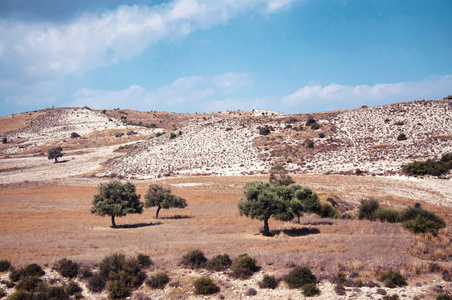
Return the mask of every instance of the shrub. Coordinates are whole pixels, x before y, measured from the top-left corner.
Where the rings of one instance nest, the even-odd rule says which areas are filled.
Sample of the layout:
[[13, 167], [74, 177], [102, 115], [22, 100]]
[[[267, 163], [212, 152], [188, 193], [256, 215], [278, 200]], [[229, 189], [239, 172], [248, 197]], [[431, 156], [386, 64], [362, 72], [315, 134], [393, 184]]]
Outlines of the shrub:
[[151, 260], [149, 256], [145, 255], [140, 253], [140, 254], [137, 255], [137, 260], [140, 266], [144, 268], [151, 267], [149, 266], [153, 265], [153, 261]]
[[441, 159], [440, 160], [441, 162], [446, 163], [452, 162], [452, 152], [450, 153], [449, 153], [442, 155]]
[[232, 263], [231, 259], [230, 259], [228, 254], [224, 254], [222, 255], [218, 255], [209, 261], [208, 262], [206, 266], [207, 269], [217, 271], [221, 271], [226, 269], [230, 267]]
[[265, 127], [261, 127], [257, 128], [259, 129], [259, 134], [262, 135], [266, 135], [270, 134], [270, 128], [267, 126], [263, 126]]
[[127, 284], [127, 283], [120, 280], [115, 280], [113, 281], [112, 281], [108, 284], [107, 289], [109, 296], [110, 299], [122, 299], [127, 297], [130, 296], [130, 288]]
[[165, 286], [170, 280], [167, 274], [163, 272], [160, 272], [153, 275], [148, 279], [146, 280], [145, 284], [151, 288], [154, 289], [163, 289]]
[[374, 219], [374, 215], [375, 211], [379, 208], [379, 204], [378, 200], [374, 199], [362, 199], [358, 208], [358, 218], [361, 219], [367, 219], [373, 221]]
[[451, 296], [447, 294], [441, 294], [437, 295], [435, 299], [438, 300], [452, 300], [452, 296]]
[[447, 172], [451, 168], [450, 163], [445, 163], [441, 161], [435, 161], [430, 159], [423, 162], [419, 161], [415, 161], [412, 163], [403, 166], [402, 169], [403, 172], [409, 175], [421, 176], [428, 175], [439, 176]]
[[6, 144], [7, 143], [7, 139], [8, 138], [4, 137], [2, 139], [2, 144]]
[[310, 148], [314, 148], [314, 142], [312, 140], [308, 139], [306, 139], [303, 144], [305, 146], [303, 147]]
[[242, 254], [235, 258], [230, 268], [232, 272], [232, 276], [237, 278], [244, 279], [248, 278], [252, 276], [254, 272], [258, 270], [258, 268], [256, 265], [256, 260], [245, 253], [246, 254]]
[[0, 298], [2, 298], [6, 296], [7, 295], [6, 291], [2, 288], [0, 288]]
[[246, 294], [244, 295], [249, 297], [257, 295], [257, 290], [253, 288], [249, 288], [245, 293]]
[[176, 138], [177, 135], [175, 133], [171, 132], [169, 138], [172, 139]]
[[309, 284], [315, 284], [317, 280], [315, 275], [313, 274], [309, 268], [310, 267], [302, 266], [295, 266], [288, 274], [284, 276], [284, 281], [288, 284], [289, 288], [293, 289], [296, 288], [302, 288], [304, 285]]
[[320, 133], [318, 134], [319, 138], [325, 138], [325, 134], [324, 133]]
[[210, 277], [204, 276], [202, 276], [197, 279], [193, 282], [195, 294], [200, 295], [208, 295], [213, 294], [219, 292], [220, 288], [212, 281]]
[[82, 288], [75, 282], [71, 280], [68, 284], [66, 288], [66, 293], [69, 295], [74, 295], [78, 293], [82, 292]]
[[105, 281], [100, 274], [96, 273], [94, 273], [88, 280], [88, 286], [89, 290], [95, 293], [99, 293], [103, 291], [105, 287], [106, 283]]
[[311, 129], [316, 130], [320, 129], [321, 126], [317, 123], [313, 123], [311, 126]]
[[397, 140], [400, 141], [407, 140], [407, 138], [405, 134], [403, 133], [402, 133], [398, 135]]
[[277, 164], [273, 165], [270, 169], [270, 172], [287, 172], [287, 171], [284, 166], [283, 166], [279, 164]]
[[10, 272], [9, 277], [13, 282], [16, 282], [23, 278], [28, 277], [40, 277], [44, 275], [45, 273], [39, 265], [35, 264], [31, 264], [23, 268], [19, 268], [14, 270]]
[[307, 120], [305, 124], [306, 126], [310, 126], [315, 123], [316, 123], [316, 122], [313, 116], [311, 115], [309, 115]]
[[425, 233], [429, 232], [436, 235], [437, 231], [442, 228], [446, 227], [446, 224], [443, 219], [437, 216], [433, 213], [423, 209], [418, 202], [414, 207], [410, 207], [404, 210], [401, 215], [401, 219], [404, 223], [403, 222], [403, 227], [415, 233]]
[[4, 272], [8, 271], [11, 267], [11, 263], [7, 260], [1, 260], [0, 263], [0, 272]]
[[375, 219], [379, 220], [382, 222], [395, 223], [400, 222], [401, 218], [401, 215], [399, 211], [391, 209], [387, 209], [380, 207], [376, 210], [375, 209], [374, 215]]
[[194, 269], [204, 267], [207, 261], [207, 259], [202, 251], [198, 250], [193, 250], [189, 251], [182, 257], [181, 264], [183, 266], [186, 268]]
[[320, 294], [320, 289], [313, 283], [309, 283], [304, 285], [300, 288], [304, 291], [303, 292], [304, 296], [309, 297], [315, 296]]
[[64, 258], [59, 261], [55, 269], [58, 272], [64, 277], [69, 278], [73, 278], [77, 276], [78, 274], [79, 268], [78, 264]]
[[385, 272], [380, 275], [379, 280], [380, 281], [384, 283], [386, 287], [390, 288], [401, 287], [408, 285], [402, 275], [398, 272], [393, 270], [388, 270], [390, 271]]
[[77, 133], [75, 132], [74, 132], [71, 133], [71, 138], [77, 138], [81, 136]]
[[263, 279], [258, 284], [258, 285], [260, 288], [274, 289], [278, 286], [278, 283], [275, 277], [271, 275], [264, 275]]
[[82, 279], [86, 279], [92, 276], [93, 274], [91, 268], [92, 267], [86, 266], [82, 266], [80, 269], [80, 276]]
[[99, 265], [99, 273], [101, 277], [105, 280], [111, 279], [111, 274], [117, 273], [121, 270], [122, 270], [125, 264], [126, 259], [124, 254], [122, 254], [116, 253], [111, 255], [104, 258]]
[[321, 206], [319, 214], [322, 218], [333, 218], [335, 219], [339, 217], [340, 216], [336, 209], [331, 205], [328, 203], [322, 203]]
[[37, 289], [38, 285], [42, 280], [39, 277], [33, 276], [29, 277], [25, 277], [21, 278], [17, 284], [15, 285], [15, 289], [18, 290], [24, 291], [31, 292], [35, 291]]

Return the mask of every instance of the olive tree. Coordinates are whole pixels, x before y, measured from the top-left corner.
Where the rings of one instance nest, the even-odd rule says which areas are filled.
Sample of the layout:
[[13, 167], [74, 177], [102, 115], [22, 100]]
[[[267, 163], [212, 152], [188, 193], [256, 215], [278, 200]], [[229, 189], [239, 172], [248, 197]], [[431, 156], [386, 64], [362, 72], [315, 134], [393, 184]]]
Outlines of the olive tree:
[[57, 163], [59, 158], [63, 156], [62, 151], [62, 147], [57, 147], [48, 150], [48, 159], [54, 159], [54, 163]]
[[239, 199], [238, 207], [240, 215], [244, 215], [252, 219], [256, 219], [264, 221], [264, 227], [262, 232], [265, 236], [270, 234], [268, 221], [272, 217], [277, 220], [286, 221], [291, 221], [296, 215], [298, 218], [305, 212], [315, 212], [320, 210], [320, 202], [317, 194], [308, 188], [295, 183], [287, 185], [279, 185], [257, 181], [251, 181], [245, 184], [245, 189], [244, 194], [246, 198]]
[[99, 193], [94, 196], [90, 212], [97, 215], [102, 216], [106, 215], [111, 216], [112, 227], [116, 228], [115, 217], [122, 217], [127, 215], [127, 213], [142, 213], [144, 204], [139, 201], [141, 195], [137, 195], [135, 185], [130, 182], [122, 183], [122, 182], [113, 180], [107, 183], [101, 183], [99, 186]]
[[163, 207], [163, 209], [176, 208], [185, 208], [187, 205], [186, 200], [176, 195], [171, 194], [171, 190], [169, 188], [165, 188], [157, 184], [150, 184], [144, 197], [146, 202], [144, 204], [146, 208], [157, 206], [157, 209], [155, 218], [158, 219], [159, 212]]

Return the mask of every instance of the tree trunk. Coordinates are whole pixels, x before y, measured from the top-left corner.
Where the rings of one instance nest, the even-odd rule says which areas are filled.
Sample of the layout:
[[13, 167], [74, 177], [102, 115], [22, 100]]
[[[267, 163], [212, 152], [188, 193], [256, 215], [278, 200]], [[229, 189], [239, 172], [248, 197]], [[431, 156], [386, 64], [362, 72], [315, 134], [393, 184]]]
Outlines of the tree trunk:
[[158, 219], [158, 215], [161, 208], [160, 205], [159, 205], [156, 212], [156, 217], [154, 218]]
[[269, 227], [268, 222], [268, 218], [265, 218], [264, 220], [264, 224], [263, 235], [266, 236], [270, 235]]
[[112, 226], [114, 228], [116, 228], [115, 220], [115, 216], [113, 215], [111, 216]]
[[54, 163], [58, 163], [58, 161], [56, 157], [53, 159], [55, 160]]
[[300, 215], [297, 215], [297, 221], [299, 225], [300, 223]]

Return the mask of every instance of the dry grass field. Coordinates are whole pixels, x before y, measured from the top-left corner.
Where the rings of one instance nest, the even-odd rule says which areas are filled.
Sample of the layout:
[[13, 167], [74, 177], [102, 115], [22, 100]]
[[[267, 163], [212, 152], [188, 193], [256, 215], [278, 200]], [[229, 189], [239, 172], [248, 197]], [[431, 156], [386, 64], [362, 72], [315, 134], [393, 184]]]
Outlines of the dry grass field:
[[[141, 252], [150, 256], [156, 265], [147, 273], [163, 270], [181, 283], [179, 287], [156, 291], [143, 286], [133, 293], [133, 299], [197, 299], [192, 292], [191, 280], [201, 275], [210, 275], [221, 287], [220, 293], [211, 298], [244, 299], [246, 290], [251, 287], [259, 291], [255, 299], [303, 299], [301, 292], [288, 289], [283, 283], [275, 290], [258, 289], [257, 283], [264, 274], [273, 274], [280, 279], [294, 265], [308, 265], [320, 280], [321, 299], [339, 299], [330, 280], [340, 271], [364, 282], [375, 281], [381, 272], [392, 268], [400, 271], [408, 281], [409, 287], [394, 289], [383, 288], [390, 294], [396, 294], [403, 299], [433, 299], [441, 287], [442, 291], [452, 290], [451, 282], [443, 279], [444, 270], [452, 273], [452, 184], [450, 179], [406, 177], [391, 171], [391, 176], [372, 176], [340, 175], [342, 170], [335, 175], [311, 174], [306, 170], [300, 171], [309, 155], [326, 157], [326, 148], [344, 152], [348, 149], [325, 145], [299, 151], [305, 158], [296, 155], [303, 139], [318, 134], [309, 129], [302, 132], [281, 129], [288, 122], [272, 120], [277, 116], [258, 116], [243, 112], [229, 113], [254, 119], [251, 127], [239, 125], [231, 131], [249, 137], [257, 136], [255, 143], [260, 150], [271, 153], [263, 165], [275, 163], [268, 158], [275, 154], [277, 163], [289, 159], [300, 159], [300, 163], [290, 175], [297, 182], [310, 187], [317, 192], [324, 203], [328, 197], [342, 200], [353, 208], [347, 213], [354, 215], [361, 199], [377, 198], [383, 206], [401, 210], [418, 202], [426, 209], [442, 217], [449, 226], [436, 237], [429, 235], [415, 235], [403, 229], [401, 225], [353, 219], [332, 219], [309, 216], [301, 217], [301, 223], [270, 220], [270, 228], [275, 236], [265, 237], [259, 234], [264, 222], [239, 216], [237, 204], [243, 193], [244, 184], [250, 180], [269, 180], [266, 171], [255, 171], [254, 175], [216, 176], [209, 174], [191, 176], [175, 173], [152, 179], [139, 179], [130, 174], [139, 194], [144, 195], [149, 184], [156, 183], [169, 187], [173, 193], [187, 199], [188, 208], [161, 210], [159, 219], [154, 219], [155, 209], [147, 209], [141, 214], [132, 214], [116, 219], [117, 229], [111, 227], [110, 218], [90, 214], [91, 203], [100, 183], [112, 180], [107, 176], [96, 176], [108, 166], [113, 169], [122, 159], [131, 158], [148, 145], [147, 140], [160, 131], [136, 126], [117, 125], [97, 131], [94, 121], [68, 126], [52, 139], [52, 134], [31, 131], [33, 122], [46, 122], [43, 111], [0, 118], [1, 134], [18, 138], [0, 146], [0, 259], [10, 260], [15, 267], [35, 263], [48, 267], [48, 276], [55, 276], [49, 268], [64, 257], [92, 267], [109, 254], [122, 253], [132, 257]], [[249, 280], [242, 281], [230, 278], [224, 272], [214, 273], [204, 270], [188, 270], [180, 267], [179, 261], [186, 252], [198, 248], [209, 258], [225, 253], [233, 257], [246, 252], [257, 260], [261, 270]], [[86, 114], [109, 126], [108, 117], [128, 116], [127, 121], [162, 124], [159, 130], [173, 131], [186, 126], [202, 126], [212, 118], [221, 134], [232, 125], [220, 114], [187, 116], [167, 113], [125, 111], [128, 115], [115, 111], [106, 111], [107, 122], [99, 111], [92, 113], [79, 110], [69, 111], [73, 119], [78, 120]], [[380, 299], [376, 287], [347, 288], [347, 299]], [[331, 122], [339, 112], [315, 115], [321, 120], [327, 137], [338, 132]], [[62, 144], [65, 153], [60, 164], [55, 164], [46, 158], [46, 149]], [[258, 136], [254, 127], [269, 122], [280, 131], [267, 137]], [[450, 146], [450, 139], [444, 138], [447, 124], [435, 134], [442, 134], [442, 143], [434, 142], [435, 152], [443, 144]], [[376, 152], [383, 143], [375, 137], [363, 149], [367, 152], [369, 144]], [[83, 288], [86, 299], [105, 299], [106, 293], [92, 294]], [[137, 143], [142, 148], [118, 151], [118, 146]], [[340, 162], [331, 158], [323, 164], [331, 164], [330, 169], [340, 170]], [[184, 130], [185, 139], [196, 137], [194, 128]], [[69, 139], [71, 131], [85, 132], [80, 139]], [[387, 141], [385, 148], [398, 149], [399, 145]], [[25, 132], [31, 136], [34, 132], [40, 139], [24, 139]], [[166, 143], [178, 143], [162, 136], [161, 142]], [[117, 131], [125, 134], [116, 138]], [[223, 166], [213, 166], [219, 171]], [[127, 136], [130, 131], [138, 132]]]

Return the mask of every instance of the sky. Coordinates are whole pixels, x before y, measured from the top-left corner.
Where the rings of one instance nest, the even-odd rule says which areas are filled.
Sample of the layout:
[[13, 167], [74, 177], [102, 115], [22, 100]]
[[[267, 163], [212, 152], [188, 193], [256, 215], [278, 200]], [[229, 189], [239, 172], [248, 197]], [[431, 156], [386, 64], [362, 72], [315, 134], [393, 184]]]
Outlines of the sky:
[[110, 109], [114, 108], [187, 113], [196, 113], [236, 110], [266, 109], [293, 114], [326, 111], [425, 99], [442, 99], [452, 92], [452, 0], [170, 0], [166, 1], [148, 0], [129, 1], [113, 0], [0, 0], [0, 116], [52, 107], [85, 106], [96, 109]]

